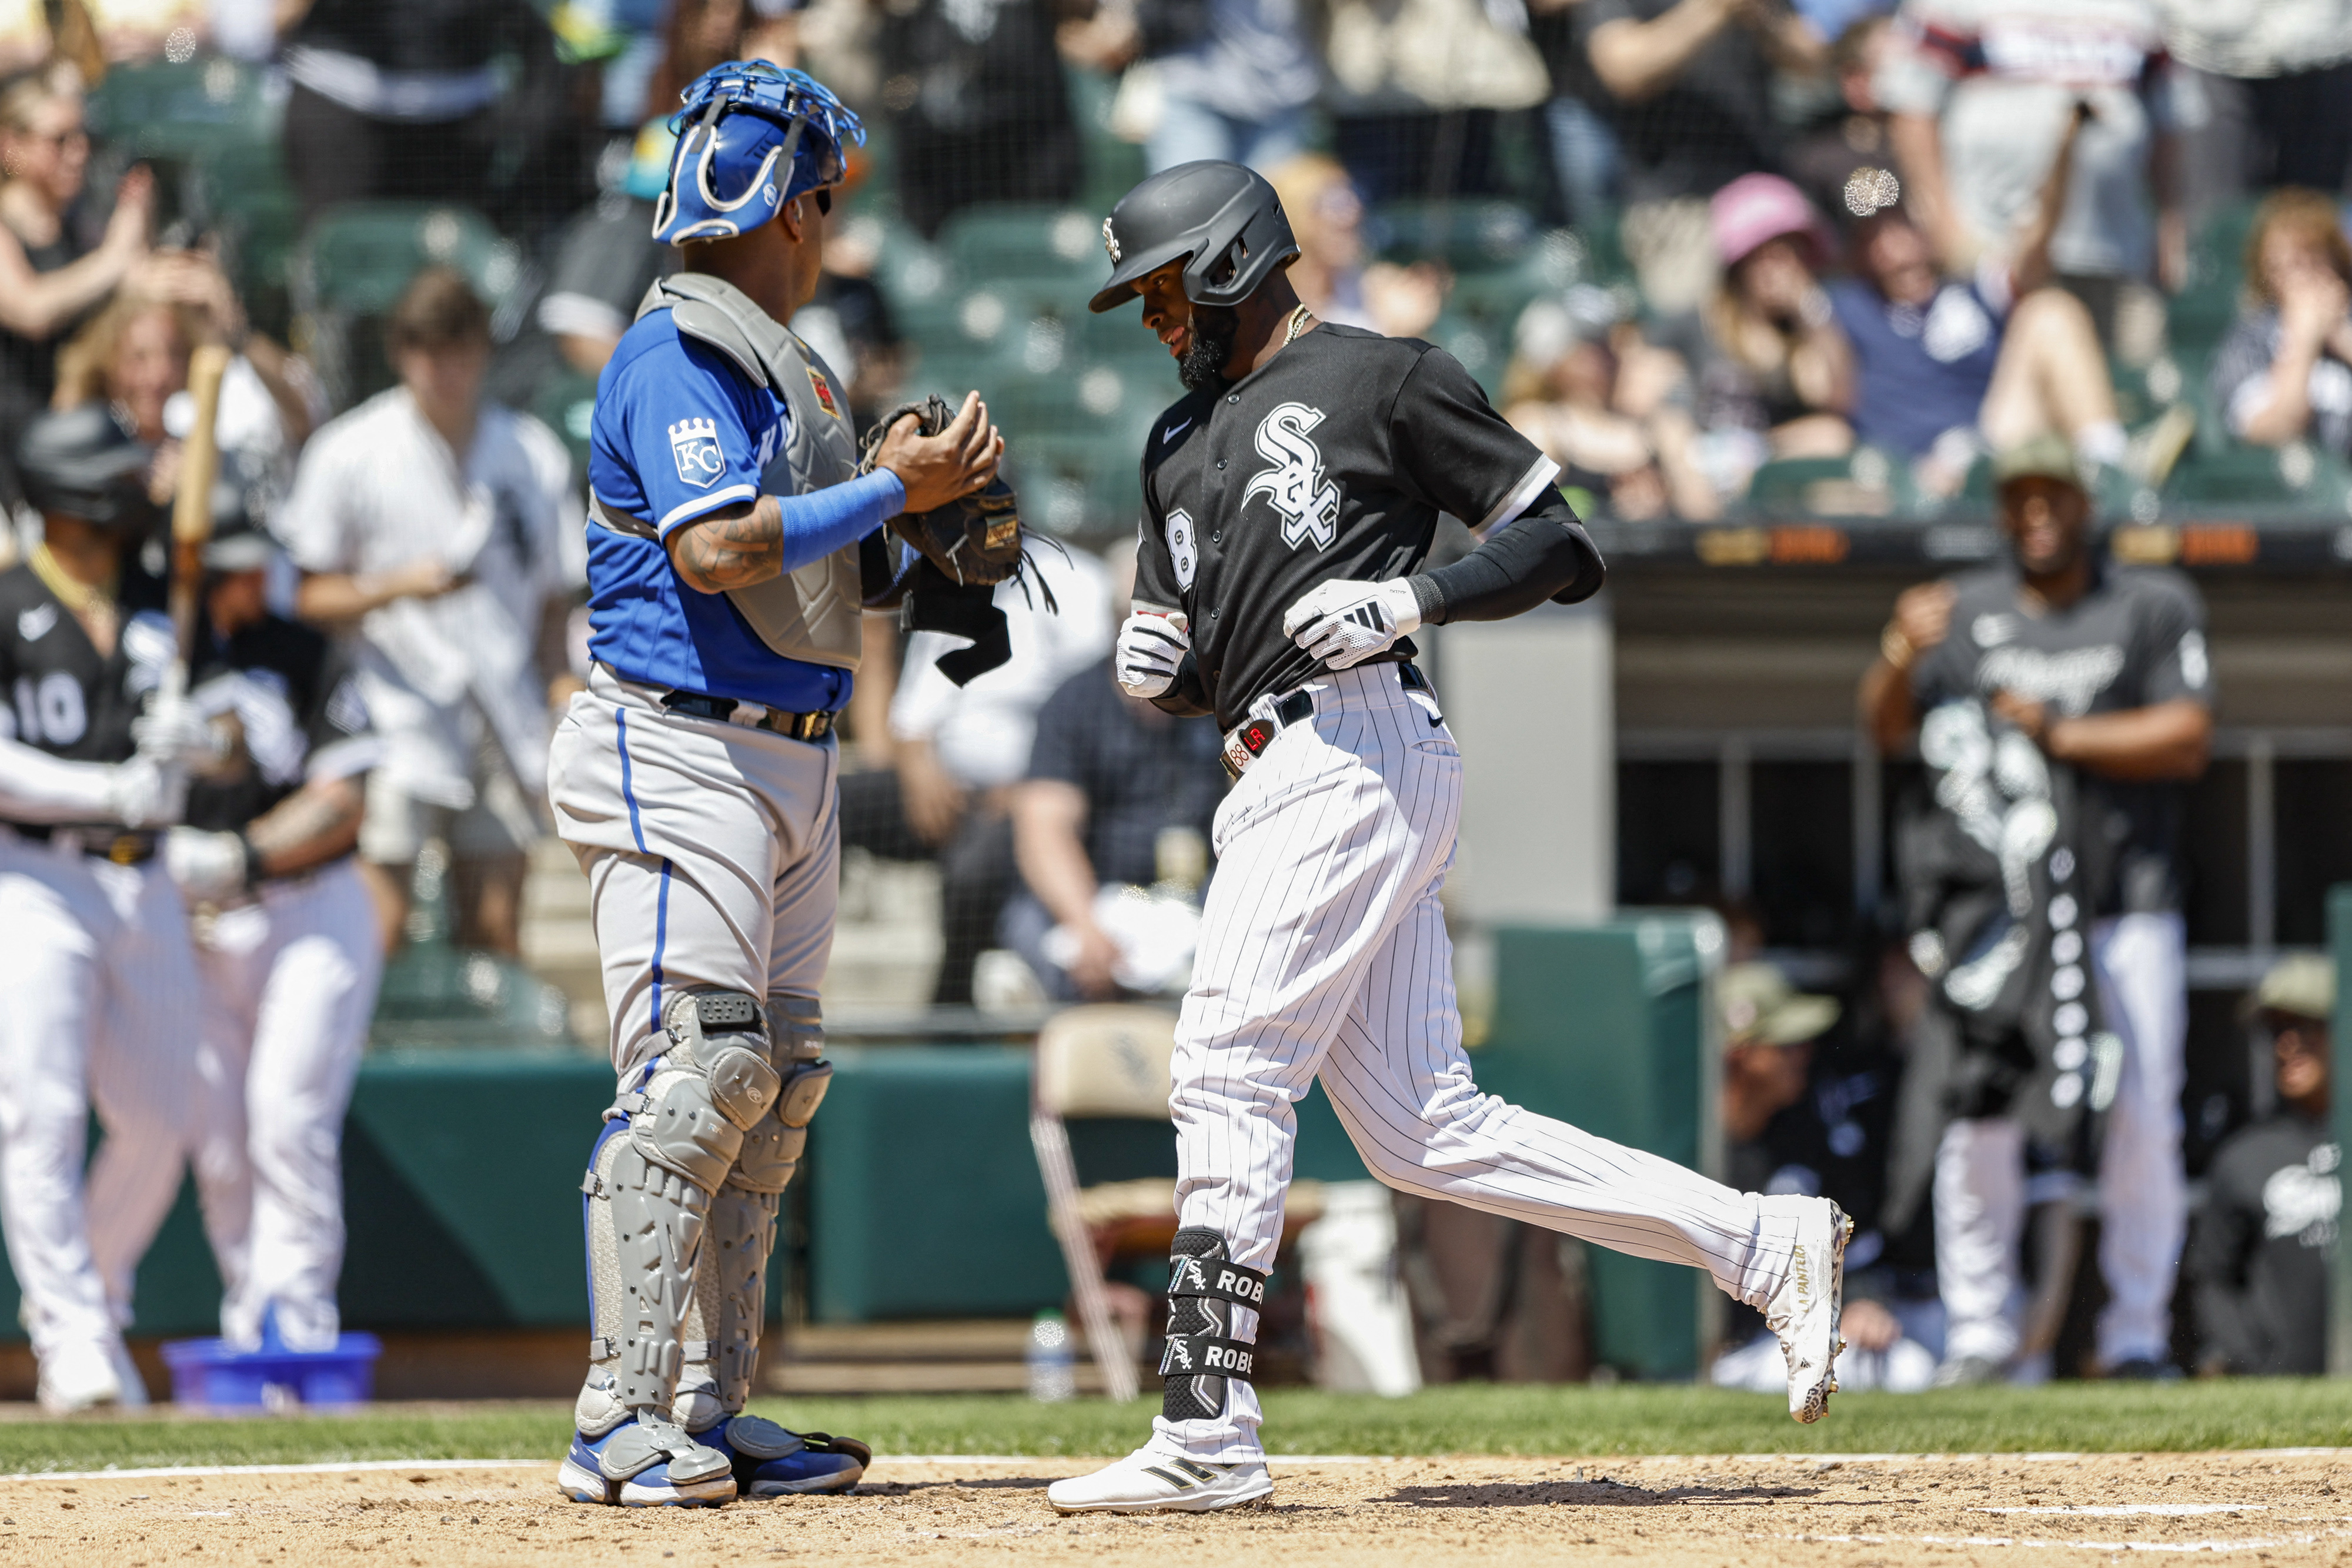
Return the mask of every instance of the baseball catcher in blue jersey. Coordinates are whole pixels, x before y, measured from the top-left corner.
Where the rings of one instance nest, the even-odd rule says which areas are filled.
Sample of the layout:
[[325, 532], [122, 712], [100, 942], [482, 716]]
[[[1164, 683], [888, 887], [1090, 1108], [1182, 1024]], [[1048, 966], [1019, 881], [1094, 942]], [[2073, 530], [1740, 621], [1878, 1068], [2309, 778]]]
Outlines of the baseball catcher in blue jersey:
[[593, 673], [552, 740], [549, 787], [560, 830], [589, 876], [618, 1086], [582, 1182], [593, 1338], [561, 1488], [584, 1503], [706, 1506], [854, 1487], [871, 1456], [864, 1445], [747, 1416], [780, 1202], [828, 1082], [818, 990], [830, 946], [837, 888], [836, 716], [848, 702], [860, 655], [861, 607], [902, 597], [951, 621], [1019, 565], [1019, 523], [995, 472], [1003, 447], [980, 401], [892, 415], [861, 455], [840, 382], [786, 324], [815, 290], [824, 216], [860, 122], [819, 82], [760, 62], [727, 62], [687, 89], [656, 236], [683, 248], [682, 270], [653, 286], [601, 378], [593, 417], [589, 537]]

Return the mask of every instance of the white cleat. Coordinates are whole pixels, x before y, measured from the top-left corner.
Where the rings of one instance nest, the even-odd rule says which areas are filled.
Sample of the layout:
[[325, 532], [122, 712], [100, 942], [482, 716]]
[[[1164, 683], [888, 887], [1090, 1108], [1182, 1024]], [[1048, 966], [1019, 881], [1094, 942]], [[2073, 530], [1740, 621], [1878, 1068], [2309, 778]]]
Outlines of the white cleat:
[[1273, 1481], [1263, 1460], [1220, 1465], [1143, 1448], [1091, 1475], [1055, 1481], [1047, 1490], [1047, 1500], [1059, 1512], [1213, 1511], [1229, 1508], [1268, 1508]]
[[1826, 1411], [1829, 1396], [1835, 1392], [1834, 1358], [1844, 1347], [1840, 1333], [1845, 1247], [1853, 1225], [1834, 1202], [1825, 1198], [1798, 1199], [1798, 1230], [1790, 1273], [1769, 1300], [1766, 1321], [1780, 1341], [1788, 1369], [1789, 1408], [1792, 1418], [1803, 1424], [1817, 1421]]
[[77, 1342], [59, 1345], [39, 1358], [37, 1396], [40, 1407], [50, 1415], [70, 1415], [100, 1406], [124, 1404], [124, 1390], [110, 1347], [94, 1342]]

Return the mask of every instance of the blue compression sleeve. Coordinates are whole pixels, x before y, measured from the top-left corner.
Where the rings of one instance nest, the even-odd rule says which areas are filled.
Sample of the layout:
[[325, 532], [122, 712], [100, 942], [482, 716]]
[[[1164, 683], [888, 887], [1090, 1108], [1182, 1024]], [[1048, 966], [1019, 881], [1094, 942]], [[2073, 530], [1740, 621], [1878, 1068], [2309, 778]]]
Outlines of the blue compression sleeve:
[[781, 513], [782, 571], [788, 573], [859, 540], [905, 509], [907, 492], [898, 476], [884, 467], [845, 483], [800, 495], [773, 497]]

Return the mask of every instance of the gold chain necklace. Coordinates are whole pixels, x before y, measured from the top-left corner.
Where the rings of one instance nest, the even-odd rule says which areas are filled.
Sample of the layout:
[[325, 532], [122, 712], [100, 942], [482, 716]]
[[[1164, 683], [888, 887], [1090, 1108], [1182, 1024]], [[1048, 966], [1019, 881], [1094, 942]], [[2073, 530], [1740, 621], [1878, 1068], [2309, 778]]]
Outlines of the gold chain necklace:
[[27, 563], [59, 602], [80, 622], [94, 645], [100, 645], [101, 654], [109, 653], [119, 622], [113, 584], [94, 587], [69, 577], [44, 540], [30, 552]]
[[1286, 347], [1303, 334], [1313, 319], [1308, 306], [1303, 302], [1296, 307], [1290, 316], [1287, 329], [1282, 346]]

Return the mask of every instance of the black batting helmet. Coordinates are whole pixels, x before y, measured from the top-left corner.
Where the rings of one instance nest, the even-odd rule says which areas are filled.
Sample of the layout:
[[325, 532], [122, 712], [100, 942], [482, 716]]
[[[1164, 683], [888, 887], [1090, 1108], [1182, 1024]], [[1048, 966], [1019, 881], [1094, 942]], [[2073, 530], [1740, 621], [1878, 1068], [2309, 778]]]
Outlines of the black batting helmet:
[[70, 409], [45, 412], [28, 423], [17, 447], [17, 466], [26, 500], [37, 510], [116, 528], [145, 528], [157, 513], [148, 496], [144, 476], [152, 453], [103, 402], [90, 402]]
[[1196, 305], [1234, 306], [1250, 296], [1276, 269], [1299, 251], [1273, 185], [1240, 163], [1202, 160], [1179, 165], [1151, 176], [1125, 194], [1104, 223], [1103, 236], [1114, 267], [1108, 283], [1090, 300], [1093, 313], [1108, 311], [1138, 294], [1139, 281], [1171, 262], [1190, 257], [1182, 275], [1186, 297]]

